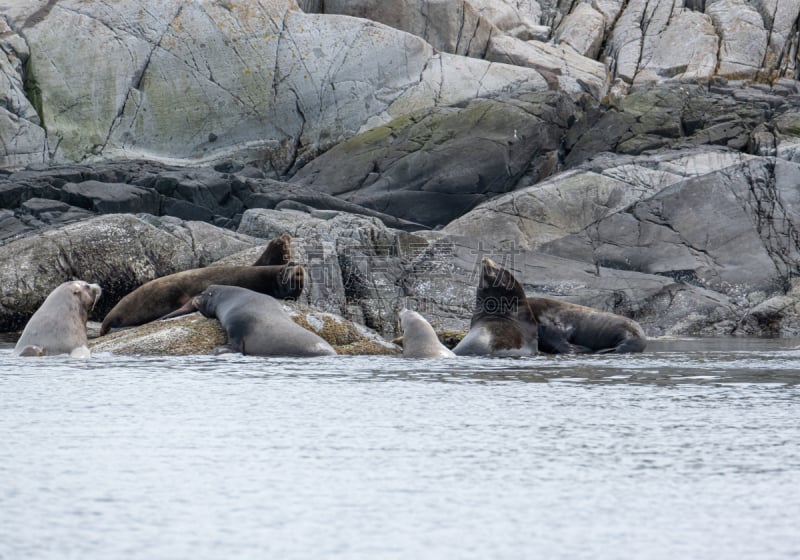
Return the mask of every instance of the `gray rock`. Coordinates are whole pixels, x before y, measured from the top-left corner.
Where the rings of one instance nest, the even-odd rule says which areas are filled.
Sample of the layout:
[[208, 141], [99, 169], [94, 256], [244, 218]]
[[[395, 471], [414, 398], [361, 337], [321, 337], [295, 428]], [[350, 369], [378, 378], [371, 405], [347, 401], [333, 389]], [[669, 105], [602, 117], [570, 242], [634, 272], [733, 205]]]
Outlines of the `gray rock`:
[[[178, 355], [209, 354], [215, 347], [225, 344], [227, 337], [218, 320], [206, 318], [197, 313], [163, 321], [156, 321], [128, 329], [120, 330], [90, 341], [90, 347], [94, 353], [107, 353], [125, 355]], [[323, 313], [296, 305], [284, 304], [284, 309], [296, 323], [316, 333], [330, 343], [339, 354], [398, 354], [398, 347], [382, 338], [376, 333], [336, 315]]]
[[306, 2], [302, 9], [311, 12], [348, 15], [373, 20], [406, 31], [422, 38], [435, 48], [448, 53], [480, 58], [485, 51], [490, 37], [494, 35], [506, 35], [524, 40], [530, 39], [539, 33], [541, 9], [538, 3], [530, 0], [519, 1], [497, 0], [457, 0], [453, 1], [427, 0], [420, 2], [389, 2], [378, 0], [329, 0], [325, 2]]
[[292, 235], [293, 260], [306, 267], [306, 287], [300, 301], [320, 310], [337, 314], [373, 329], [388, 337], [396, 336], [399, 323], [396, 314], [401, 309], [404, 295], [403, 282], [410, 272], [414, 255], [428, 248], [428, 241], [418, 236], [386, 227], [377, 219], [343, 213], [338, 213], [327, 220], [292, 211], [260, 210], [248, 210], [242, 220], [238, 233], [269, 238], [285, 233]]
[[[577, 121], [567, 134], [565, 146], [568, 152], [564, 160], [567, 166], [574, 166], [602, 152], [613, 152], [636, 155], [661, 149], [675, 149], [713, 144], [743, 151], [752, 145], [751, 137], [760, 125], [767, 123], [795, 122], [798, 113], [796, 99], [790, 99], [754, 88], [717, 88], [711, 91], [706, 87], [671, 84], [663, 86], [635, 87], [607, 111], [588, 110], [586, 118]], [[778, 154], [782, 150], [780, 142], [794, 143], [798, 142], [797, 129], [790, 125], [785, 128], [793, 136], [784, 138], [778, 135]]]
[[[200, 266], [201, 261], [222, 258], [227, 251], [238, 251], [246, 245], [241, 236], [217, 229], [217, 251], [208, 241], [212, 233], [197, 234], [196, 226], [189, 225], [183, 236], [174, 235], [178, 224], [169, 224], [170, 231], [152, 225], [131, 215], [122, 214], [97, 217], [50, 230], [35, 236], [22, 238], [0, 246], [0, 257], [5, 264], [0, 271], [0, 331], [6, 332], [20, 329], [53, 289], [62, 282], [73, 279], [81, 279], [102, 285], [103, 295], [89, 317], [98, 321], [125, 295], [146, 281], [182, 270]], [[199, 226], [200, 232], [209, 226]]]
[[50, 225], [62, 225], [99, 213], [146, 213], [169, 216], [188, 221], [204, 221], [218, 226], [234, 228], [246, 208], [293, 207], [311, 212], [322, 211], [345, 211], [379, 218], [390, 226], [406, 229], [417, 229], [424, 226], [369, 209], [301, 185], [293, 185], [264, 178], [250, 168], [237, 168], [236, 174], [211, 168], [182, 168], [142, 162], [109, 162], [92, 166], [61, 166], [35, 171], [21, 171], [0, 177], [0, 206], [14, 211], [15, 220], [0, 222], [0, 241], [24, 233], [33, 233]]
[[660, 82], [670, 80], [702, 83], [710, 80], [717, 72], [719, 39], [711, 18], [705, 14], [690, 10], [679, 10], [669, 21], [663, 32], [647, 38], [642, 59], [637, 65], [634, 83]]
[[556, 45], [534, 40], [524, 41], [504, 35], [491, 38], [484, 57], [488, 60], [518, 66], [529, 67], [535, 69], [548, 79], [548, 83], [551, 89], [563, 91], [578, 99], [585, 93], [589, 93], [594, 99], [599, 100], [605, 95], [607, 88], [607, 72], [605, 66], [601, 63], [581, 55], [572, 47], [564, 43]]
[[523, 176], [532, 181], [551, 174], [561, 146], [561, 138], [578, 109], [566, 97], [555, 94], [534, 94], [514, 101], [489, 100], [475, 101], [460, 109], [433, 109], [402, 118], [348, 140], [327, 152], [300, 170], [290, 182], [314, 188], [367, 208], [432, 227], [445, 224], [492, 196], [511, 190]]
[[[293, 0], [249, 0], [233, 3], [214, 1], [199, 4], [170, 0], [153, 5], [139, 0], [120, 1], [112, 10], [102, 3], [62, 0], [56, 9], [39, 10], [35, 4], [9, 7], [6, 18], [30, 49], [25, 79], [37, 92], [35, 113], [21, 107], [9, 117], [38, 114], [47, 142], [19, 124], [1, 130], [19, 131], [28, 158], [49, 148], [45, 160], [60, 162], [122, 158], [156, 158], [162, 161], [190, 163], [217, 161], [233, 156], [261, 166], [274, 176], [285, 175], [341, 140], [414, 107], [461, 103], [480, 96], [494, 96], [510, 89], [527, 90], [546, 87], [538, 73], [524, 68], [498, 68], [488, 62], [434, 53], [434, 48], [415, 36], [367, 20], [338, 16], [301, 13]], [[22, 82], [16, 69], [2, 67], [0, 74], [15, 84]], [[8, 153], [4, 147], [0, 155], [8, 165], [16, 165], [20, 147]]]
[[768, 31], [765, 27], [763, 18], [751, 4], [742, 0], [716, 0], [707, 7], [707, 12], [712, 19], [721, 39], [717, 73], [721, 76], [732, 79], [751, 79], [756, 77], [761, 69], [765, 58], [768, 40]]
[[[546, 244], [584, 231], [613, 216], [626, 213], [638, 202], [649, 199], [665, 189], [690, 177], [705, 177], [714, 172], [743, 164], [752, 157], [717, 149], [703, 152], [686, 151], [640, 158], [607, 156], [573, 170], [559, 174], [533, 186], [519, 189], [480, 205], [467, 214], [447, 225], [443, 231], [451, 234], [483, 239], [509, 249], [537, 250]], [[622, 238], [627, 234], [621, 231], [617, 237]]]
[[594, 60], [598, 55], [603, 41], [605, 28], [605, 17], [601, 12], [588, 3], [579, 3], [575, 9], [562, 19], [555, 36], [556, 42], [565, 43], [572, 47], [579, 54]]
[[5, 16], [0, 13], [0, 168], [19, 168], [46, 161], [47, 144], [45, 132], [38, 114], [27, 94], [24, 73], [24, 68], [31, 52], [25, 40], [10, 27]]
[[159, 214], [160, 206], [160, 198], [157, 192], [122, 183], [108, 183], [90, 180], [79, 183], [67, 183], [62, 190], [68, 203], [72, 205], [99, 213], [142, 213]]

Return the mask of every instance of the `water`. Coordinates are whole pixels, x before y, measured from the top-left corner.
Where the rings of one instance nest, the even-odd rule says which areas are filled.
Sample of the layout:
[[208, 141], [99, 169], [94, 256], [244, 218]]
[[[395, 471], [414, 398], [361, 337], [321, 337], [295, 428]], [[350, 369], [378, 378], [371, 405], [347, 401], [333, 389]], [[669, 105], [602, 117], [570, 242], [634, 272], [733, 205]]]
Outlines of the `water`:
[[643, 355], [411, 361], [394, 358], [261, 359], [245, 357], [136, 358], [99, 356], [84, 362], [61, 358], [19, 359], [0, 349], [0, 559], [232, 559], [236, 558], [325, 559], [684, 559], [800, 558], [800, 351], [795, 340], [655, 340]]

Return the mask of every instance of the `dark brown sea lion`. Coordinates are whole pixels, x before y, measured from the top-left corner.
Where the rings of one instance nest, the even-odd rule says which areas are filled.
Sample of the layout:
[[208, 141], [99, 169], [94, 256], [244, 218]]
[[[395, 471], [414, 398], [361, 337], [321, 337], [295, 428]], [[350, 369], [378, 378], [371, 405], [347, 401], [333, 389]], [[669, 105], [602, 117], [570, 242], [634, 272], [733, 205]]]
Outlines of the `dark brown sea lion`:
[[303, 290], [305, 274], [303, 267], [298, 265], [274, 265], [270, 266], [220, 266], [187, 270], [152, 280], [144, 284], [121, 299], [106, 316], [101, 326], [100, 335], [106, 334], [110, 329], [138, 325], [169, 316], [194, 311], [187, 304], [210, 285], [214, 284], [239, 286], [282, 299], [297, 298]]
[[[283, 299], [296, 298], [302, 291], [304, 280], [304, 272], [291, 269], [278, 273], [263, 273], [266, 283], [261, 283], [250, 274], [240, 270], [248, 267], [228, 266], [194, 269], [155, 279], [141, 286], [124, 297], [107, 315], [103, 322], [100, 332], [102, 336], [113, 328], [134, 326], [158, 319], [180, 316], [195, 311], [191, 304], [192, 297], [200, 294], [211, 283], [240, 285], [244, 282], [252, 289]], [[252, 266], [257, 267], [280, 267], [291, 263], [291, 237], [287, 232], [271, 240], [263, 252]], [[273, 282], [265, 279], [273, 274], [278, 280]], [[226, 272], [211, 272], [212, 268], [226, 269]], [[288, 283], [293, 284], [293, 288], [288, 288], [283, 284]]]
[[490, 259], [486, 258], [482, 260], [481, 276], [476, 293], [476, 302], [468, 333], [452, 351], [457, 355], [528, 356], [537, 354], [537, 322], [525, 296], [523, 289], [511, 272], [499, 266]]
[[642, 352], [646, 345], [646, 337], [640, 325], [631, 319], [611, 313], [584, 306], [544, 297], [528, 297], [527, 300], [538, 322], [538, 340], [539, 350], [546, 353], [559, 354], [586, 353], [625, 353]]
[[67, 354], [73, 357], [86, 358], [92, 356], [88, 346], [86, 327], [89, 312], [103, 292], [98, 284], [90, 284], [84, 281], [77, 280], [63, 283], [52, 291], [27, 323], [13, 351], [17, 356], [37, 356]]
[[279, 301], [270, 296], [235, 286], [210, 285], [194, 301], [195, 306], [204, 316], [218, 319], [228, 335], [227, 345], [214, 349], [215, 354], [226, 352], [237, 352], [248, 355], [267, 356], [323, 356], [336, 355], [336, 351], [321, 337], [295, 323], [283, 309]]

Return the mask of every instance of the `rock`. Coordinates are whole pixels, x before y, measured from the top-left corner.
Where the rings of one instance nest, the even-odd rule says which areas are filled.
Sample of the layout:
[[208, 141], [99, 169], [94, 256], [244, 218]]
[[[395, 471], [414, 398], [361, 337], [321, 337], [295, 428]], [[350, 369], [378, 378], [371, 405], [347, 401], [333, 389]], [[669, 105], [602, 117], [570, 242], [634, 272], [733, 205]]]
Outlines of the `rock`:
[[[128, 329], [120, 330], [90, 341], [90, 348], [93, 353], [107, 353], [125, 355], [183, 355], [208, 354], [216, 347], [226, 343], [228, 337], [218, 320], [205, 318], [199, 312], [165, 321], [156, 321]], [[285, 305], [284, 307], [295, 322], [321, 336], [333, 346], [339, 354], [351, 355], [376, 354], [394, 355], [400, 352], [398, 347], [366, 328], [331, 314]]]
[[768, 33], [761, 15], [751, 4], [742, 0], [717, 0], [708, 6], [707, 11], [719, 33], [721, 40], [717, 74], [728, 79], [751, 79], [757, 76], [764, 61], [767, 47]]
[[429, 247], [425, 239], [402, 231], [386, 228], [379, 220], [343, 213], [324, 219], [289, 211], [255, 210], [246, 211], [239, 229], [240, 233], [270, 238], [285, 232], [292, 236], [293, 259], [306, 267], [306, 287], [299, 301], [319, 310], [336, 314], [375, 330], [388, 337], [394, 337], [399, 324], [396, 314], [402, 308], [404, 295], [403, 281], [410, 273], [415, 256]]
[[607, 88], [607, 73], [603, 64], [580, 55], [575, 49], [565, 43], [556, 46], [540, 41], [523, 41], [503, 35], [492, 38], [485, 55], [487, 60], [536, 69], [549, 79], [550, 89], [563, 91], [578, 99], [585, 93], [589, 93], [594, 99], [599, 100], [605, 95]]
[[99, 213], [142, 213], [158, 214], [160, 209], [160, 198], [156, 192], [122, 183], [108, 183], [90, 180], [79, 183], [67, 183], [62, 190], [68, 203], [72, 205]]
[[789, 291], [785, 294], [772, 297], [756, 305], [747, 311], [737, 323], [733, 332], [733, 334], [762, 336], [766, 335], [777, 336], [800, 336], [800, 288], [796, 279], [792, 279]]
[[131, 215], [123, 214], [97, 217], [43, 232], [37, 236], [27, 237], [0, 246], [0, 256], [5, 264], [0, 273], [0, 333], [21, 329], [49, 293], [60, 283], [73, 279], [81, 279], [102, 285], [103, 294], [90, 315], [93, 320], [99, 320], [125, 295], [146, 281], [182, 270], [200, 266], [201, 261], [222, 258], [227, 251], [239, 250], [247, 243], [240, 240], [244, 237], [222, 230], [216, 229], [217, 251], [208, 241], [210, 234], [201, 235], [206, 226], [189, 225], [181, 236], [175, 235], [179, 224], [171, 223], [163, 229]]
[[492, 196], [512, 190], [524, 175], [529, 182], [551, 174], [561, 145], [560, 139], [578, 109], [564, 96], [542, 93], [513, 101], [485, 100], [471, 102], [461, 109], [431, 109], [401, 118], [345, 141], [316, 159], [298, 172], [291, 182], [313, 188], [356, 204], [430, 227], [446, 224]]
[[[585, 118], [577, 120], [565, 138], [565, 166], [571, 167], [599, 154], [608, 151], [634, 155], [660, 149], [668, 150], [713, 144], [743, 151], [750, 147], [752, 133], [763, 123], [779, 123], [782, 119], [793, 120], [797, 112], [795, 101], [754, 88], [717, 88], [711, 91], [706, 87], [671, 84], [659, 86], [635, 87], [607, 111], [588, 110]], [[784, 141], [794, 143], [799, 139], [795, 136]]]
[[453, 54], [480, 58], [485, 51], [489, 38], [494, 35], [507, 35], [525, 40], [530, 39], [539, 33], [541, 9], [538, 3], [529, 0], [511, 2], [503, 0], [459, 0], [455, 1], [427, 0], [420, 2], [387, 2], [379, 0], [329, 0], [315, 4], [308, 1], [303, 9], [310, 12], [347, 15], [373, 20], [406, 31], [422, 38], [438, 50]]
[[[704, 177], [713, 172], [738, 165], [753, 158], [739, 154], [717, 150], [698, 153], [686, 151], [640, 158], [607, 156], [573, 170], [559, 174], [534, 186], [520, 189], [482, 204], [467, 214], [447, 225], [442, 231], [450, 234], [482, 239], [510, 250], [538, 250], [546, 244], [585, 231], [611, 216], [627, 212], [636, 203], [649, 198], [689, 177]], [[618, 238], [624, 237], [626, 232], [619, 232]]]
[[169, 320], [151, 322], [139, 326], [113, 332], [102, 337], [91, 339], [89, 345], [92, 353], [107, 353], [125, 355], [181, 355], [210, 354], [215, 347], [225, 344], [228, 337], [218, 320], [204, 318], [199, 312]]
[[598, 56], [603, 41], [605, 28], [605, 17], [601, 12], [588, 3], [579, 3], [575, 9], [562, 19], [555, 35], [555, 40], [559, 43], [564, 43], [570, 46], [580, 55], [593, 59]]
[[[472, 235], [481, 230], [487, 240], [525, 249], [540, 249], [552, 254], [615, 268], [667, 275], [681, 281], [729, 294], [741, 289], [774, 292], [786, 282], [786, 274], [799, 265], [790, 232], [797, 226], [796, 197], [790, 186], [800, 173], [797, 165], [711, 151], [706, 157], [646, 158], [633, 165], [624, 160], [615, 168], [598, 162], [602, 174], [589, 170], [556, 176], [544, 185], [511, 194], [483, 206], [445, 228], [448, 233]], [[713, 216], [720, 216], [710, 227]], [[638, 186], [630, 186], [634, 178]]]
[[[521, 68], [502, 68], [484, 61], [437, 53], [420, 38], [364, 19], [301, 13], [293, 0], [246, 0], [231, 4], [220, 0], [197, 4], [168, 0], [155, 7], [139, 0], [123, 0], [111, 11], [101, 4], [62, 0], [57, 7], [38, 11], [36, 4], [15, 7], [5, 16], [30, 50], [24, 78], [29, 91], [37, 91], [35, 113], [20, 105], [19, 112], [40, 118], [46, 141], [20, 122], [2, 130], [21, 131], [25, 157], [3, 147], [0, 155], [9, 165], [24, 164], [45, 151], [44, 160], [52, 162], [142, 158], [174, 163], [217, 162], [232, 156], [263, 168], [273, 177], [285, 176], [333, 145], [363, 129], [393, 118], [402, 108], [460, 103], [482, 96], [492, 97], [509, 90], [527, 91], [545, 86], [537, 72]], [[3, 67], [0, 71], [19, 90], [19, 71]], [[13, 112], [6, 121], [23, 118]], [[63, 36], [74, 36], [77, 40], [64, 42]]]
[[670, 20], [663, 32], [648, 40], [647, 56], [643, 56], [637, 67], [634, 79], [635, 83], [661, 82], [669, 80], [704, 83], [710, 80], [717, 70], [717, 55], [719, 48], [719, 38], [709, 15], [690, 10], [679, 10]]
[[493, 98], [505, 98], [511, 92], [523, 97], [527, 94], [546, 90], [549, 84], [540, 73], [532, 69], [505, 64], [489, 63], [485, 61], [451, 55], [446, 53], [438, 53], [429, 62], [423, 71], [422, 80], [397, 98], [388, 108], [385, 113], [369, 120], [360, 132], [388, 122], [394, 118], [410, 115], [423, 109], [442, 107], [462, 106], [472, 99]]
[[26, 92], [24, 69], [31, 52], [25, 40], [10, 27], [5, 16], [0, 14], [0, 168], [21, 168], [31, 164], [46, 162], [47, 145], [46, 134], [38, 114]]
[[121, 161], [89, 166], [59, 166], [37, 171], [21, 171], [0, 177], [0, 206], [13, 210], [13, 218], [0, 223], [0, 241], [24, 233], [30, 234], [48, 226], [60, 226], [101, 213], [146, 213], [168, 216], [191, 222], [203, 221], [222, 227], [235, 228], [244, 210], [253, 207], [294, 207], [310, 211], [325, 210], [345, 211], [381, 218], [387, 225], [403, 229], [418, 229], [424, 226], [357, 205], [307, 187], [269, 180], [243, 167], [234, 174], [208, 167], [194, 168], [179, 168], [154, 163]]

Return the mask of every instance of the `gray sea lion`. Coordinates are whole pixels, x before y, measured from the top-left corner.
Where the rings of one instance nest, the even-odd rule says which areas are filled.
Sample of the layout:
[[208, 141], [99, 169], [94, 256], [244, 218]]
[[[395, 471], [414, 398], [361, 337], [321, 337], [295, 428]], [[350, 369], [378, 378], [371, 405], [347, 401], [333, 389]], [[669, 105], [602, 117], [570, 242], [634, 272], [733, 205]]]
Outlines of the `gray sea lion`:
[[86, 327], [89, 312], [103, 292], [98, 284], [90, 284], [81, 280], [64, 282], [52, 291], [27, 323], [13, 351], [17, 356], [37, 356], [65, 354], [78, 358], [87, 358], [92, 355], [88, 347]]
[[538, 340], [539, 350], [546, 353], [561, 354], [584, 353], [625, 353], [642, 352], [646, 345], [646, 337], [640, 325], [632, 319], [589, 307], [544, 297], [528, 297], [527, 300], [538, 322]]
[[323, 356], [336, 355], [336, 351], [321, 337], [295, 323], [283, 309], [279, 301], [270, 296], [236, 286], [210, 285], [194, 300], [197, 308], [204, 316], [218, 319], [228, 335], [228, 343], [224, 346], [216, 348], [213, 353], [236, 352], [248, 355], [267, 356]]
[[528, 356], [537, 354], [537, 322], [525, 296], [523, 289], [511, 272], [501, 267], [488, 258], [484, 258], [481, 267], [481, 276], [476, 292], [476, 302], [468, 333], [452, 351], [457, 355]]
[[402, 343], [403, 347], [403, 356], [409, 358], [446, 358], [455, 357], [454, 353], [440, 342], [433, 328], [423, 316], [413, 310], [403, 309], [399, 314], [401, 324], [403, 331]]
[[190, 305], [192, 299], [212, 284], [238, 286], [283, 299], [297, 298], [301, 293], [304, 285], [305, 272], [302, 266], [296, 265], [270, 266], [220, 266], [187, 270], [155, 279], [144, 284], [121, 299], [105, 317], [100, 330], [101, 335], [106, 334], [110, 329], [138, 325], [162, 318], [190, 312], [194, 310]]

